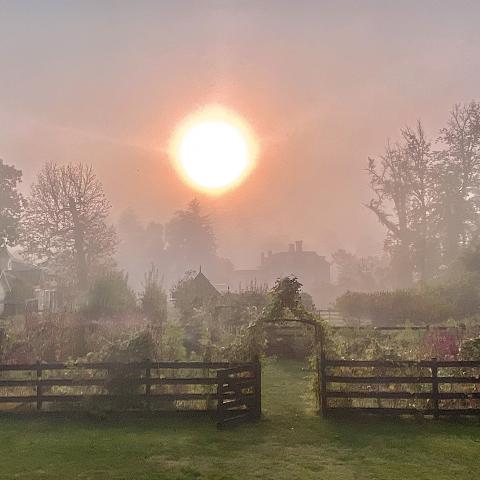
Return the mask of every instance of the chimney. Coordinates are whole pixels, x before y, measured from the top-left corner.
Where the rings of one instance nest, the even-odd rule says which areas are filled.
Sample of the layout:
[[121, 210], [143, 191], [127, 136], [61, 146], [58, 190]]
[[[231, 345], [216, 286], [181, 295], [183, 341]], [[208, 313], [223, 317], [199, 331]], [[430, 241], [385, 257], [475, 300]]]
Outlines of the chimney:
[[295, 246], [296, 252], [302, 252], [303, 250], [303, 241], [300, 240], [295, 242]]
[[288, 249], [289, 253], [293, 253], [295, 250], [295, 246], [292, 242], [290, 245], [289, 243]]

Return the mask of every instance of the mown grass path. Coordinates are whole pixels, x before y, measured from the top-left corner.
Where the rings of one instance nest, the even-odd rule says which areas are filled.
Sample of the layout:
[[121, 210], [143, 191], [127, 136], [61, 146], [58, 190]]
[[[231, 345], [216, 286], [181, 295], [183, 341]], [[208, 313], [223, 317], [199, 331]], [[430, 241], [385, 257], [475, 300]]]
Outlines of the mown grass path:
[[64, 417], [0, 417], [0, 479], [44, 479], [181, 480], [196, 479], [223, 480], [268, 479], [277, 480], [314, 479], [399, 480], [412, 479], [445, 480], [474, 478], [480, 465], [480, 425], [476, 421], [444, 422], [367, 418], [352, 420], [324, 420], [314, 415], [309, 386], [300, 364], [291, 362], [270, 362], [264, 369], [264, 404], [265, 418], [258, 424], [243, 425], [231, 430], [217, 431], [211, 419], [130, 418], [121, 420], [89, 420]]

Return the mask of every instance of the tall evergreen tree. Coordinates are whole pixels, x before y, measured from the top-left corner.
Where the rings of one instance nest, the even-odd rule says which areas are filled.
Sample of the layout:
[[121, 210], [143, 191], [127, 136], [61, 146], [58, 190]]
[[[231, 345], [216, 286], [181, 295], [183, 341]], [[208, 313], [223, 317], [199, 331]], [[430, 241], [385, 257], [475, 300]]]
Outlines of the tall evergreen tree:
[[169, 270], [174, 278], [179, 278], [182, 274], [188, 270], [196, 269], [201, 265], [206, 266], [212, 264], [216, 257], [216, 241], [211, 222], [208, 216], [201, 213], [201, 209], [198, 200], [194, 199], [188, 205], [186, 209], [177, 211], [174, 216], [165, 226], [166, 253], [166, 257], [170, 259]]

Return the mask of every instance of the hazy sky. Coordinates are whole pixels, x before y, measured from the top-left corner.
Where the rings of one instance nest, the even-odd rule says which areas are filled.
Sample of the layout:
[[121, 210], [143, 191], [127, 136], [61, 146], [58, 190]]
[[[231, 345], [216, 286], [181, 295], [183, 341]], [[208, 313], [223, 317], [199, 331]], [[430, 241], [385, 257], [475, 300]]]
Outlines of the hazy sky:
[[76, 1], [0, 1], [0, 157], [23, 168], [26, 188], [45, 160], [91, 162], [103, 182], [116, 214], [130, 206], [144, 218], [164, 221], [196, 194], [177, 178], [165, 152], [171, 134], [180, 120], [198, 107], [214, 101], [235, 110], [250, 123], [262, 144], [257, 169], [238, 189], [216, 199], [197, 195], [215, 220], [221, 251], [242, 267], [255, 265], [260, 249], [278, 249], [290, 241], [303, 238], [306, 246], [327, 255], [340, 246], [362, 254], [381, 250], [383, 231], [361, 203], [369, 200], [368, 180], [364, 171], [368, 156], [380, 154], [388, 137], [395, 139], [400, 128], [421, 118], [434, 138], [454, 103], [480, 99], [480, 1], [280, 1]]

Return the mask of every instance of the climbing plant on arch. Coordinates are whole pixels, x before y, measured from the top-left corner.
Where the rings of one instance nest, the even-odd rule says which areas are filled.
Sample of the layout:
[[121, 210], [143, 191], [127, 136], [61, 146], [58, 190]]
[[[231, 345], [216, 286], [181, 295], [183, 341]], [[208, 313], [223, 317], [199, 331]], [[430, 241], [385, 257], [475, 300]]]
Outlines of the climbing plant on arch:
[[321, 380], [325, 355], [324, 351], [325, 343], [325, 324], [320, 316], [306, 309], [302, 301], [301, 294], [302, 285], [296, 276], [292, 275], [278, 279], [269, 294], [269, 301], [258, 321], [260, 323], [283, 323], [294, 322], [312, 326], [314, 330], [314, 359], [316, 374], [316, 394], [318, 410], [320, 411], [320, 402], [321, 394], [320, 389], [324, 383]]

